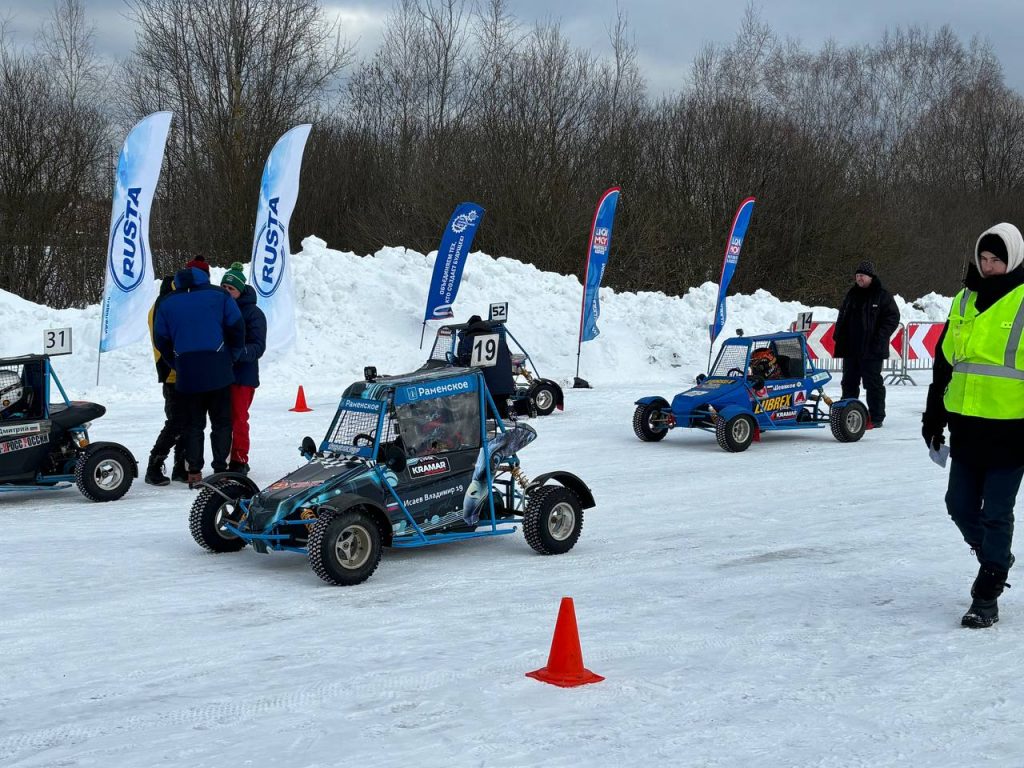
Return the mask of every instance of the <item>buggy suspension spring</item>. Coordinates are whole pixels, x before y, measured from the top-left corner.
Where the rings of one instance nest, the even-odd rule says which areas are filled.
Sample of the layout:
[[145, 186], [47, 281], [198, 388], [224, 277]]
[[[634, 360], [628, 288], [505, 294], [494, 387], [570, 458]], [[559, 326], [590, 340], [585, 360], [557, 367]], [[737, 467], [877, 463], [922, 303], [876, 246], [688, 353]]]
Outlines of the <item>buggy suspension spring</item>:
[[510, 470], [510, 473], [520, 485], [524, 491], [525, 491], [529, 484], [529, 479], [522, 470], [520, 466], [517, 465]]

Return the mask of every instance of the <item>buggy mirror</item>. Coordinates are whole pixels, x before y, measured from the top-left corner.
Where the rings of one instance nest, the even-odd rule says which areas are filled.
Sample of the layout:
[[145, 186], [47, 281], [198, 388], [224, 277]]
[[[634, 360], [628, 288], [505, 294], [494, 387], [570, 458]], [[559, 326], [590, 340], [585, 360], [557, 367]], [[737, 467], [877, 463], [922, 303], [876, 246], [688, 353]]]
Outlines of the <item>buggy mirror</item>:
[[401, 473], [406, 468], [407, 460], [404, 452], [399, 446], [394, 443], [389, 443], [381, 447], [381, 456], [385, 465], [390, 469], [396, 473]]
[[300, 454], [306, 458], [311, 458], [317, 453], [317, 447], [311, 436], [305, 436], [302, 440], [299, 450]]
[[377, 370], [375, 366], [364, 366], [364, 379], [368, 382], [372, 382], [376, 380], [378, 376]]
[[695, 381], [697, 385], [702, 384], [707, 378], [707, 374], [701, 373], [695, 377]]

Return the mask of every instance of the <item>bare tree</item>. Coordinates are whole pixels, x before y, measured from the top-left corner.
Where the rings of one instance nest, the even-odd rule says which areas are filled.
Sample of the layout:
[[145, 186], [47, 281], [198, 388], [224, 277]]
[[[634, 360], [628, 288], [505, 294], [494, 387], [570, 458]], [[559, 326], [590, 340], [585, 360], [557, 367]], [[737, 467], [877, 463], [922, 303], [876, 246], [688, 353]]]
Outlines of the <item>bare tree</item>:
[[176, 114], [168, 144], [167, 201], [170, 214], [164, 221], [161, 241], [175, 244], [166, 251], [182, 248], [223, 260], [237, 259], [249, 250], [262, 163], [277, 137], [294, 124], [314, 120], [321, 112], [339, 73], [351, 59], [351, 50], [341, 39], [337, 25], [329, 23], [316, 0], [278, 0], [270, 4], [261, 0], [126, 0], [139, 38], [134, 52], [125, 65], [121, 93], [125, 125], [154, 110], [169, 109]]

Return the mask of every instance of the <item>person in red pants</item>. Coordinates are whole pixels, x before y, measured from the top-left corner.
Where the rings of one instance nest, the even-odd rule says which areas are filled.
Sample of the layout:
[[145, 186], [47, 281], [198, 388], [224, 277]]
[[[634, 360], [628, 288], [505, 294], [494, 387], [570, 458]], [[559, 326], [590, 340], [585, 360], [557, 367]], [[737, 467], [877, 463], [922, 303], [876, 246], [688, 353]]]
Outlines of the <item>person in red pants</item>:
[[221, 285], [237, 303], [245, 325], [245, 343], [235, 360], [234, 367], [235, 382], [230, 387], [232, 418], [232, 440], [228, 470], [249, 474], [249, 410], [259, 383], [259, 359], [265, 352], [267, 325], [265, 315], [257, 305], [257, 296], [252, 286], [247, 286], [242, 263], [234, 262], [221, 280]]

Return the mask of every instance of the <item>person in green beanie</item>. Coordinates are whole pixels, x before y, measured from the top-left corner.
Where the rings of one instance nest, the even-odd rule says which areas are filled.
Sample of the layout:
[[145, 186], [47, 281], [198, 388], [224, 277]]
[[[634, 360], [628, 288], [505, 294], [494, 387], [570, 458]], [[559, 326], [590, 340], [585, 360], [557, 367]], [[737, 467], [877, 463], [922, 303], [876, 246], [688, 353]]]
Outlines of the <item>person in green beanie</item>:
[[234, 364], [235, 381], [231, 388], [232, 420], [232, 442], [228, 470], [248, 474], [250, 441], [249, 431], [249, 410], [259, 383], [259, 359], [265, 352], [267, 327], [265, 315], [257, 305], [257, 297], [253, 286], [247, 285], [242, 262], [234, 262], [221, 280], [221, 286], [237, 303], [245, 325], [245, 343]]

